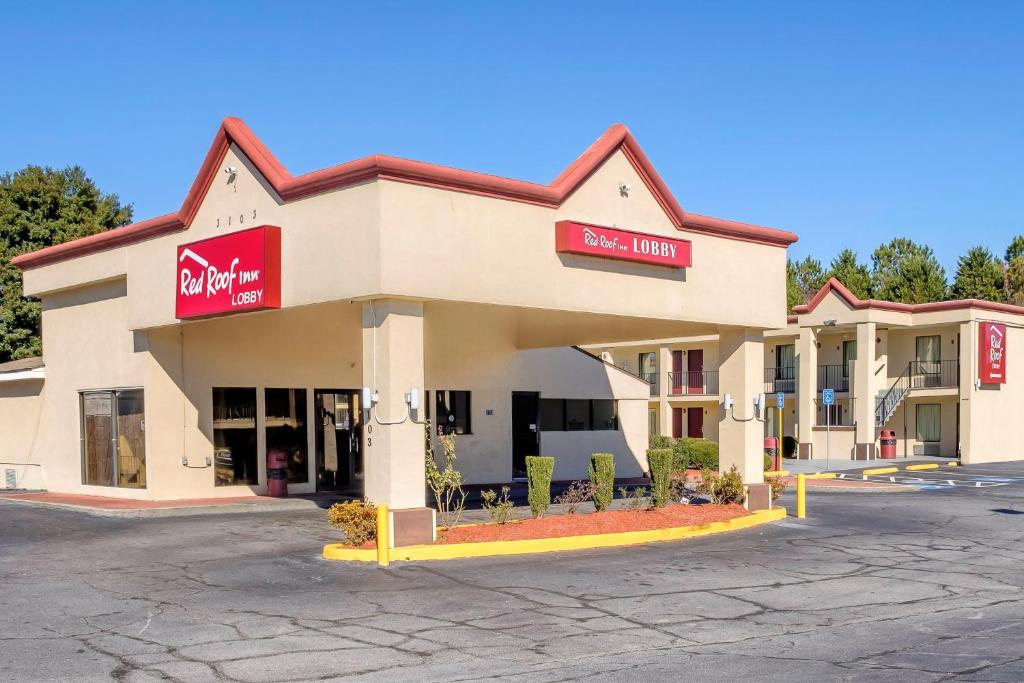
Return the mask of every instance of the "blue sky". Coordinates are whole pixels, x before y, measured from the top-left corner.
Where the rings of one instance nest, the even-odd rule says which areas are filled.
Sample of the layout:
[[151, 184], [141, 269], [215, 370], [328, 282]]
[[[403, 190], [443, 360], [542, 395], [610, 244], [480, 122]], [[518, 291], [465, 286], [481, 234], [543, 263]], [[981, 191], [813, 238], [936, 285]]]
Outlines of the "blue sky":
[[6, 9], [0, 31], [6, 66], [0, 97], [0, 172], [29, 164], [81, 164], [103, 187], [135, 205], [137, 220], [172, 211], [179, 205], [223, 116], [241, 116], [294, 174], [376, 152], [548, 183], [611, 123], [627, 123], [686, 210], [793, 230], [802, 237], [790, 253], [829, 260], [843, 246], [854, 247], [865, 261], [878, 243], [901, 234], [932, 245], [951, 276], [958, 255], [979, 242], [1001, 253], [1012, 235], [1024, 232], [1024, 3], [821, 3], [432, 2], [428, 3], [18, 3]]

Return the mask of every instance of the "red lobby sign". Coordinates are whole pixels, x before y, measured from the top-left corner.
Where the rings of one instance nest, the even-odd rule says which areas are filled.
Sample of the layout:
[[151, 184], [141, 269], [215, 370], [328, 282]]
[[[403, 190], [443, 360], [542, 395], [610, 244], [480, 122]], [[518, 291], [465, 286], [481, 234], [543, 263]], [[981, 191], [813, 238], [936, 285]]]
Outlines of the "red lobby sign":
[[979, 324], [979, 378], [982, 383], [1006, 384], [1006, 324], [983, 322]]
[[643, 263], [674, 268], [684, 268], [692, 266], [691, 242], [684, 240], [569, 221], [558, 221], [556, 225], [556, 252], [568, 253]]
[[176, 317], [182, 319], [280, 307], [280, 228], [275, 226], [262, 226], [179, 246], [177, 250]]

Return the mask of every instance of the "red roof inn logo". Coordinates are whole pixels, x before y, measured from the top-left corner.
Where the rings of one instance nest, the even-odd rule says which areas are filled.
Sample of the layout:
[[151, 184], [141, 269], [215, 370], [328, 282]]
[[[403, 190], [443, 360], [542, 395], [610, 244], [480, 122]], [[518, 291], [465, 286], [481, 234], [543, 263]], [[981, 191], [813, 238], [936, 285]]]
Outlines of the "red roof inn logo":
[[1006, 382], [1006, 324], [984, 322], [979, 324], [979, 378], [982, 383], [989, 383], [1002, 384]]
[[556, 222], [556, 252], [569, 253], [643, 263], [674, 268], [684, 268], [692, 265], [690, 241], [569, 221]]
[[220, 314], [280, 307], [280, 228], [273, 226], [263, 226], [180, 246], [177, 251], [176, 318], [181, 319], [212, 316]]

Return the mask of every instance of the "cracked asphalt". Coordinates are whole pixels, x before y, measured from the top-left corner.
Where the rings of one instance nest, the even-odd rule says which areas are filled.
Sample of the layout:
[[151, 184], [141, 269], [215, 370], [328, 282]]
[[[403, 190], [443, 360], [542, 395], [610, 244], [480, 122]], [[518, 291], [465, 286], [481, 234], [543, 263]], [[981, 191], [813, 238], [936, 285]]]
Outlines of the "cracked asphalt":
[[[319, 513], [284, 512], [150, 519], [107, 518], [0, 503], [0, 679], [14, 681], [280, 681], [293, 680], [424, 681], [710, 680], [791, 681], [1021, 681], [1024, 675], [1024, 481], [998, 487], [910, 493], [810, 493], [809, 518], [685, 542], [541, 556], [398, 565], [385, 569], [321, 560], [320, 546], [336, 538]], [[1024, 465], [983, 466], [1009, 476], [1024, 475]]]

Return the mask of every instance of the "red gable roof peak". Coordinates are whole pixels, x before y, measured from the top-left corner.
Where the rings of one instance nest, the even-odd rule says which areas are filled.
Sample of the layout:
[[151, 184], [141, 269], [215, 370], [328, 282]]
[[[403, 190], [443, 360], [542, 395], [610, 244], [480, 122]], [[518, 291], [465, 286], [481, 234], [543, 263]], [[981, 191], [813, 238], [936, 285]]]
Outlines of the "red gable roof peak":
[[864, 300], [859, 298], [837, 279], [833, 277], [827, 281], [807, 304], [795, 306], [792, 311], [798, 316], [813, 312], [822, 301], [833, 291], [854, 310], [870, 309], [909, 313], [919, 313], [976, 308], [989, 311], [1024, 315], [1024, 307], [1008, 304], [977, 299], [963, 299], [913, 304], [872, 299]]
[[190, 226], [230, 146], [234, 144], [249, 160], [283, 201], [287, 202], [374, 179], [385, 179], [434, 187], [557, 208], [613, 154], [621, 149], [652, 194], [678, 229], [733, 239], [785, 247], [797, 240], [797, 236], [790, 232], [684, 212], [625, 124], [614, 124], [549, 185], [545, 185], [384, 155], [373, 155], [294, 177], [239, 117], [227, 117], [221, 124], [187, 195], [177, 212], [18, 256], [11, 261], [24, 270], [186, 229]]

